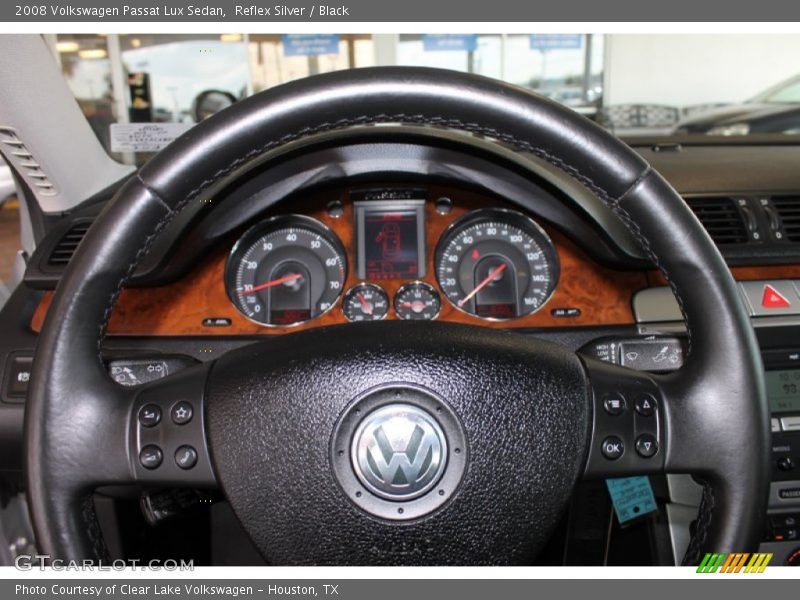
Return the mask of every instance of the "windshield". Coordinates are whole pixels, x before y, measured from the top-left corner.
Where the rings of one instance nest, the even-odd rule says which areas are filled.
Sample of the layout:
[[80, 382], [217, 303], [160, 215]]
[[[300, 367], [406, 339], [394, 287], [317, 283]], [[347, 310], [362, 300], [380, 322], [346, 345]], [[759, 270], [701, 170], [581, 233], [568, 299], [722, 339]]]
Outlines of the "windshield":
[[758, 102], [778, 104], [800, 104], [800, 77], [798, 77], [782, 83], [768, 90], [762, 94], [754, 98], [751, 102]]
[[281, 83], [328, 71], [382, 65], [428, 66], [477, 73], [529, 88], [565, 105], [624, 138], [651, 137], [707, 140], [711, 137], [784, 136], [800, 134], [800, 48], [800, 35], [766, 35], [500, 34], [337, 34], [281, 35], [227, 33], [218, 35], [196, 34], [56, 35], [49, 38], [66, 78], [95, 133], [112, 156], [124, 162], [141, 163], [159, 148], [130, 144], [131, 131], [142, 132], [145, 124], [160, 124], [161, 139], [168, 140], [203, 119], [248, 96]]

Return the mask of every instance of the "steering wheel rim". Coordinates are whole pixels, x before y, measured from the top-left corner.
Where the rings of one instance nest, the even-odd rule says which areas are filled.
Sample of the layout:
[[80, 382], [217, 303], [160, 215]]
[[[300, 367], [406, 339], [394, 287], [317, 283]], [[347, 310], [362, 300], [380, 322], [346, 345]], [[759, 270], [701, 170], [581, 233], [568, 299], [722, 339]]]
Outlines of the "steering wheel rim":
[[[623, 221], [670, 283], [686, 320], [691, 349], [682, 370], [656, 379], [665, 394], [663, 467], [669, 472], [694, 473], [705, 482], [704, 504], [686, 560], [691, 563], [701, 551], [747, 551], [757, 546], [765, 513], [769, 468], [768, 414], [761, 361], [753, 330], [732, 276], [718, 250], [676, 192], [633, 151], [601, 128], [566, 108], [530, 92], [478, 76], [425, 68], [369, 68], [322, 75], [280, 86], [254, 96], [196, 126], [150, 161], [122, 188], [94, 224], [61, 279], [39, 339], [26, 415], [26, 472], [30, 510], [40, 551], [55, 558], [80, 559], [101, 557], [104, 549], [89, 494], [97, 484], [130, 481], [136, 472], [130, 453], [113, 452], [123, 440], [130, 442], [130, 395], [110, 380], [99, 357], [106, 326], [118, 294], [163, 228], [185, 207], [218, 182], [245, 169], [266, 152], [322, 132], [377, 123], [419, 124], [457, 129], [491, 138], [547, 161], [594, 192]], [[106, 450], [108, 459], [98, 463], [98, 453]]]

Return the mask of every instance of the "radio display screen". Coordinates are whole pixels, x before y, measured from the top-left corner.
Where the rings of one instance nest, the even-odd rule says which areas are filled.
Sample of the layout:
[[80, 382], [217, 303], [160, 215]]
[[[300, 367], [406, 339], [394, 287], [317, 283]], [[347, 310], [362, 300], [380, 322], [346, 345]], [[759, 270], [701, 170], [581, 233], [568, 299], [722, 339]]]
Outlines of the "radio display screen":
[[766, 372], [766, 378], [767, 394], [770, 406], [771, 412], [775, 413], [782, 412], [800, 412], [800, 370], [778, 370]]

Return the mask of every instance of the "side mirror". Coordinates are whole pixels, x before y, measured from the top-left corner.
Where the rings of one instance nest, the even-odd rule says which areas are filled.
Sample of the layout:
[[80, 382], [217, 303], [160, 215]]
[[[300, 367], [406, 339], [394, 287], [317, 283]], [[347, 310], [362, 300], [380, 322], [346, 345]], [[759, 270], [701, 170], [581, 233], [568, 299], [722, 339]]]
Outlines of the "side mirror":
[[205, 90], [196, 97], [193, 104], [193, 115], [196, 122], [200, 122], [225, 109], [234, 104], [237, 100], [235, 96], [229, 92], [218, 90]]

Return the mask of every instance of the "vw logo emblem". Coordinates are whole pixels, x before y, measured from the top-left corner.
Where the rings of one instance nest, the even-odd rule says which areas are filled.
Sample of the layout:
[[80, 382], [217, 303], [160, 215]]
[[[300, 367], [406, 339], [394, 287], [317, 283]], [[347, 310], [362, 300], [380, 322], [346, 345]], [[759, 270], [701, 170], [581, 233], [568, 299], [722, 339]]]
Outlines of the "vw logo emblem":
[[424, 495], [435, 485], [445, 470], [447, 453], [447, 441], [439, 424], [426, 410], [407, 404], [390, 404], [377, 409], [366, 416], [356, 430], [352, 441], [351, 458], [356, 475], [363, 485], [376, 495], [389, 500], [406, 501]]

